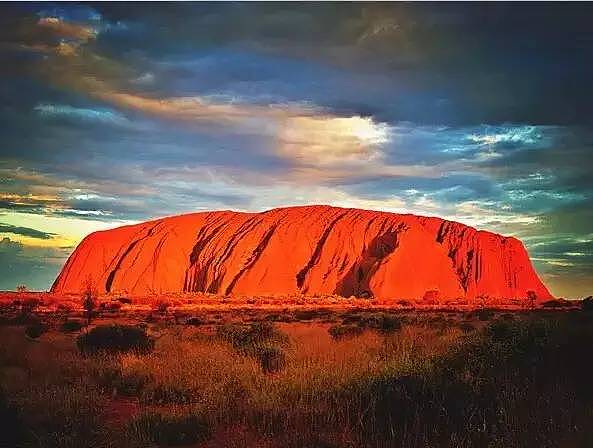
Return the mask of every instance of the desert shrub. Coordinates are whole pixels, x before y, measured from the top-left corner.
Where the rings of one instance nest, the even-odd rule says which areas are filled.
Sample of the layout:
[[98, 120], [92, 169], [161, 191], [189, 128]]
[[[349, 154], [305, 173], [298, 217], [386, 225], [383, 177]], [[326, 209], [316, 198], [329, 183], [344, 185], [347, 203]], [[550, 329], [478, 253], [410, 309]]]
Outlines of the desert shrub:
[[344, 324], [351, 324], [360, 322], [363, 318], [364, 317], [360, 314], [356, 313], [345, 313], [341, 315], [343, 325]]
[[459, 327], [463, 333], [470, 333], [476, 330], [476, 329], [472, 323], [467, 321], [463, 321], [459, 323]]
[[588, 296], [588, 297], [582, 300], [581, 303], [581, 309], [588, 312], [591, 311], [593, 311], [593, 296]]
[[94, 281], [89, 275], [85, 282], [85, 288], [83, 292], [82, 299], [82, 304], [87, 320], [87, 324], [90, 325], [91, 321], [94, 316], [94, 313], [97, 306], [98, 294], [98, 290]]
[[295, 310], [294, 315], [295, 320], [304, 321], [309, 321], [315, 319], [327, 317], [326, 316], [330, 313], [326, 310], [314, 309], [308, 310]]
[[152, 384], [143, 390], [140, 398], [143, 403], [158, 404], [158, 405], [173, 404], [189, 404], [192, 400], [192, 395], [185, 389], [172, 384], [160, 384]]
[[559, 308], [563, 307], [567, 305], [566, 301], [562, 300], [550, 300], [543, 303], [542, 302], [542, 307], [547, 308]]
[[425, 321], [425, 325], [431, 328], [439, 330], [443, 330], [449, 326], [449, 322], [448, 321], [443, 315], [438, 314], [430, 317]]
[[146, 440], [161, 446], [174, 446], [191, 445], [206, 441], [211, 437], [211, 430], [206, 420], [200, 416], [194, 414], [180, 415], [171, 414], [165, 415], [158, 413], [145, 413], [133, 420], [129, 425], [129, 431], [137, 438], [141, 440]]
[[9, 404], [2, 389], [0, 387], [0, 422], [2, 422], [2, 429], [0, 432], [0, 447], [16, 447], [25, 440], [27, 431], [18, 410]]
[[121, 308], [121, 303], [115, 301], [104, 303], [103, 302], [100, 306], [102, 310], [110, 312], [118, 312]]
[[93, 377], [96, 383], [102, 391], [111, 393], [115, 392], [119, 395], [128, 396], [139, 396], [142, 390], [150, 383], [152, 379], [150, 375], [140, 372], [133, 371], [131, 372], [123, 372], [118, 366], [112, 365], [108, 365], [93, 371]]
[[252, 352], [255, 347], [264, 344], [269, 345], [275, 343], [283, 344], [287, 342], [287, 336], [281, 332], [270, 322], [259, 322], [247, 326], [235, 324], [226, 324], [218, 328], [217, 333], [219, 337], [228, 342], [236, 349], [241, 351]]
[[80, 330], [84, 327], [84, 323], [82, 320], [76, 319], [67, 319], [60, 325], [60, 330], [64, 332], [76, 332]]
[[517, 328], [511, 322], [504, 320], [496, 320], [489, 324], [486, 330], [494, 341], [503, 341], [512, 337]]
[[360, 320], [359, 325], [369, 328], [372, 328], [385, 333], [393, 332], [401, 329], [401, 323], [399, 319], [394, 316], [382, 313], [380, 314], [376, 314]]
[[26, 298], [20, 302], [21, 310], [22, 314], [29, 314], [33, 312], [40, 306], [41, 302], [38, 298]]
[[155, 302], [153, 306], [154, 311], [155, 311], [160, 314], [166, 314], [170, 305], [168, 302], [162, 300], [158, 300], [160, 301]]
[[265, 346], [259, 348], [256, 353], [256, 356], [259, 362], [262, 369], [265, 373], [273, 373], [281, 370], [285, 366], [286, 362], [286, 358], [284, 352], [280, 348], [269, 346]]
[[185, 321], [185, 324], [191, 326], [200, 326], [205, 324], [205, 322], [202, 318], [194, 316], [190, 316], [192, 317], [188, 317]]
[[487, 321], [491, 320], [494, 316], [495, 312], [493, 310], [486, 308], [483, 308], [472, 311], [470, 311], [466, 316], [467, 319], [477, 319], [481, 321]]
[[[567, 440], [575, 441], [575, 446], [588, 446], [592, 439], [586, 428], [593, 422], [593, 414], [590, 410], [593, 388], [590, 377], [593, 372], [593, 362], [583, 359], [582, 355], [593, 342], [593, 329], [584, 330], [554, 322], [536, 320], [516, 322], [494, 321], [484, 332], [476, 333], [448, 352], [411, 368], [381, 376], [356, 379], [340, 389], [339, 402], [349, 404], [348, 412], [361, 432], [359, 440], [362, 446], [561, 446]], [[569, 408], [572, 416], [565, 416]]]
[[349, 325], [337, 324], [330, 327], [328, 331], [331, 337], [336, 340], [344, 339], [345, 338], [358, 336], [364, 332], [364, 327], [355, 325]]
[[33, 339], [37, 339], [38, 338], [47, 331], [47, 327], [44, 323], [40, 322], [35, 322], [26, 326], [24, 331], [26, 336]]
[[147, 334], [145, 330], [136, 326], [122, 325], [101, 325], [92, 329], [87, 333], [81, 334], [77, 340], [77, 346], [82, 353], [88, 353], [107, 352], [111, 353], [124, 352], [148, 353], [154, 348], [154, 340]]

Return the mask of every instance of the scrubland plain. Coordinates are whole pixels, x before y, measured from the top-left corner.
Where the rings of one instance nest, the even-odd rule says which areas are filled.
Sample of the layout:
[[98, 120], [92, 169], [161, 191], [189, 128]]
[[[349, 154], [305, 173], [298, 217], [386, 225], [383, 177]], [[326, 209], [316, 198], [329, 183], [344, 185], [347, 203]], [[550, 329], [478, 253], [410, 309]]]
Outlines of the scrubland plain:
[[170, 446], [205, 447], [503, 447], [584, 447], [593, 445], [593, 364], [590, 359], [593, 336], [593, 314], [585, 309], [515, 311], [480, 309], [474, 311], [340, 308], [235, 309], [206, 307], [189, 311], [161, 305], [148, 310], [103, 305], [91, 318], [90, 326], [82, 312], [60, 306], [44, 312], [28, 300], [4, 303], [0, 328], [0, 415], [4, 428], [0, 436], [2, 447], [147, 447]]

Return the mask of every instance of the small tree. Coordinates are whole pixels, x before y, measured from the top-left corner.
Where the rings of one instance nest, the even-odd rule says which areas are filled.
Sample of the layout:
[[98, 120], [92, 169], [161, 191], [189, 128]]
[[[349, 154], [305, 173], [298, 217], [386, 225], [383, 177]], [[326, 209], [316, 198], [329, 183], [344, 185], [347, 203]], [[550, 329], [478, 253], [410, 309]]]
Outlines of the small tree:
[[92, 319], [93, 313], [97, 306], [97, 300], [98, 292], [93, 279], [89, 276], [85, 283], [85, 288], [83, 294], [83, 306], [87, 320], [87, 325], [90, 325]]
[[535, 308], [536, 303], [537, 299], [537, 296], [534, 290], [528, 290], [527, 293], [527, 306], [531, 309]]

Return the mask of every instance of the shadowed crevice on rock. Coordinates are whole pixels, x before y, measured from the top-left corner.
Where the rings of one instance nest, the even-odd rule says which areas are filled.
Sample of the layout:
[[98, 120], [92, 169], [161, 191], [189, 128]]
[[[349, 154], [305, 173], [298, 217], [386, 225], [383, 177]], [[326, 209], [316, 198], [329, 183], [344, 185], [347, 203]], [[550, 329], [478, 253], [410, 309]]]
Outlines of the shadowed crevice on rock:
[[398, 234], [405, 229], [405, 225], [401, 224], [394, 228], [384, 231], [373, 239], [363, 252], [358, 260], [344, 276], [335, 290], [335, 294], [346, 297], [353, 296], [363, 298], [372, 298], [374, 295], [369, 284], [372, 277], [384, 259], [394, 252], [398, 246]]

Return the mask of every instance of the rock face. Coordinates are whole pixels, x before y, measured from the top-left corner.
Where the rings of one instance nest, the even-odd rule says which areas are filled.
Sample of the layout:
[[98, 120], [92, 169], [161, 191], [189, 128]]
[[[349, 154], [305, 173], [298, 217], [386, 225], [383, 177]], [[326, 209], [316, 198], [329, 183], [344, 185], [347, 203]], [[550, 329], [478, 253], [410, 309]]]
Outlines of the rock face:
[[90, 234], [76, 248], [53, 285], [52, 292], [77, 293], [82, 291], [89, 277], [101, 292], [124, 293], [135, 295], [171, 292], [203, 292], [240, 295], [335, 294], [342, 296], [373, 297], [380, 299], [441, 301], [454, 299], [503, 301], [513, 299], [544, 301], [553, 297], [535, 273], [525, 249], [520, 241], [438, 218], [322, 206], [308, 206], [275, 209], [260, 213], [244, 213], [225, 211], [199, 213], [177, 216]]

